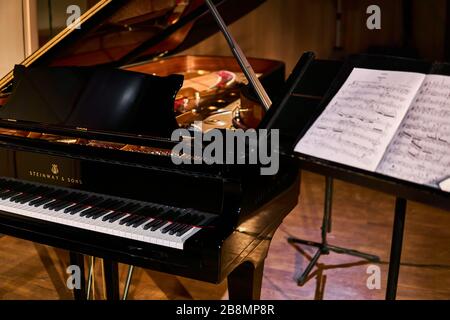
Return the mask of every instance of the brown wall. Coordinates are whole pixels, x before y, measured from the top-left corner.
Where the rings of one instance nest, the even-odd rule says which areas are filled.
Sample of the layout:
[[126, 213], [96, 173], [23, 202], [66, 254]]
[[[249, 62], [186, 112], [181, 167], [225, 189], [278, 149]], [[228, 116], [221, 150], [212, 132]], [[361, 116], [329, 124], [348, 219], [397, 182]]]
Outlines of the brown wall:
[[[314, 51], [319, 58], [335, 58], [351, 53], [365, 52], [371, 47], [381, 47], [399, 48], [406, 43], [404, 39], [403, 0], [342, 0], [343, 14], [342, 18], [343, 46], [343, 52], [335, 52], [336, 8], [337, 0], [268, 0], [263, 5], [231, 26], [231, 31], [248, 56], [269, 58], [286, 61], [289, 70], [294, 66], [303, 51], [307, 50]], [[429, 60], [442, 60], [444, 56], [444, 48], [446, 12], [446, 0], [412, 0], [412, 29], [411, 44], [422, 57]], [[187, 53], [197, 54], [230, 55], [228, 48], [221, 34], [217, 34], [206, 41], [189, 50]], [[367, 7], [373, 4], [379, 5], [382, 11], [382, 30], [367, 30], [366, 21], [368, 17], [366, 13]]]

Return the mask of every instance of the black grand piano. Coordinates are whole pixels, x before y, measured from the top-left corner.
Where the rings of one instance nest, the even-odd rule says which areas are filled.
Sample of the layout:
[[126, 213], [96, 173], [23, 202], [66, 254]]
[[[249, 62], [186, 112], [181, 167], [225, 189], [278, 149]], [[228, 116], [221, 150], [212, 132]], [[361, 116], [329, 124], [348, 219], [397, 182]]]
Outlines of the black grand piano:
[[[102, 0], [82, 17], [80, 29], [66, 29], [0, 81], [0, 233], [68, 250], [73, 264], [84, 268], [84, 255], [103, 258], [108, 299], [119, 299], [117, 262], [218, 284], [228, 278], [229, 299], [259, 299], [263, 269], [272, 236], [285, 217], [297, 204], [299, 192], [298, 164], [292, 154], [292, 146], [301, 127], [303, 109], [295, 108], [300, 102], [314, 109], [328, 85], [321, 75], [322, 90], [312, 84], [320, 70], [309, 71], [309, 80], [305, 80], [305, 71], [313, 62], [310, 54], [302, 58], [287, 83], [284, 82], [284, 65], [280, 62], [258, 59], [249, 59], [271, 97], [279, 96], [270, 111], [264, 112], [240, 74], [239, 66], [233, 58], [184, 56], [177, 55], [212, 34], [217, 28], [203, 1]], [[258, 165], [174, 165], [170, 156], [175, 143], [169, 139], [170, 131], [177, 127], [192, 128], [195, 121], [202, 121], [211, 127], [226, 130], [237, 128], [281, 129], [280, 170], [275, 176], [261, 176]], [[244, 1], [215, 1], [228, 24], [263, 3], [258, 0]], [[146, 82], [146, 110], [131, 117], [117, 103], [133, 96], [134, 80]], [[75, 291], [75, 299], [86, 298], [84, 278], [82, 288]], [[168, 102], [159, 98], [163, 91], [170, 95], [170, 87], [176, 95]], [[118, 114], [127, 116], [127, 125], [123, 125]], [[72, 79], [65, 86], [59, 79]], [[96, 92], [88, 90], [94, 82]], [[179, 75], [185, 76], [183, 88]], [[79, 92], [87, 95], [80, 99]]]

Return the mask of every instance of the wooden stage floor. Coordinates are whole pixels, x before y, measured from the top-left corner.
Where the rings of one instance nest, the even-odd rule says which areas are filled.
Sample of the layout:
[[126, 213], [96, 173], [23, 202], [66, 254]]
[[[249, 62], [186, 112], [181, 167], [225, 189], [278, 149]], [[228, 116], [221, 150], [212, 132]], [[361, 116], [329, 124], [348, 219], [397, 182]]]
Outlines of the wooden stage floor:
[[[324, 178], [310, 173], [304, 173], [300, 204], [287, 218], [274, 237], [265, 268], [262, 293], [262, 299], [384, 299], [393, 218], [394, 198], [383, 194], [337, 181], [335, 185], [335, 196], [333, 216], [333, 232], [329, 237], [330, 243], [381, 256], [381, 289], [370, 290], [367, 286], [369, 264], [352, 257], [334, 254], [321, 258], [319, 267], [303, 287], [297, 286], [293, 279], [297, 271], [305, 267], [314, 250], [306, 247], [294, 247], [285, 241], [290, 236], [319, 241], [324, 187]], [[402, 263], [398, 292], [398, 299], [450, 299], [450, 213], [433, 209], [413, 202], [408, 209]], [[68, 254], [64, 251], [8, 237], [1, 237], [0, 242], [0, 299], [71, 299], [72, 295], [65, 285]], [[137, 269], [134, 276], [129, 299], [227, 299], [227, 283], [216, 286], [147, 270]], [[97, 281], [96, 298], [102, 298], [101, 281]], [[126, 268], [121, 265], [121, 280], [126, 277]], [[95, 276], [100, 280], [100, 271]]]

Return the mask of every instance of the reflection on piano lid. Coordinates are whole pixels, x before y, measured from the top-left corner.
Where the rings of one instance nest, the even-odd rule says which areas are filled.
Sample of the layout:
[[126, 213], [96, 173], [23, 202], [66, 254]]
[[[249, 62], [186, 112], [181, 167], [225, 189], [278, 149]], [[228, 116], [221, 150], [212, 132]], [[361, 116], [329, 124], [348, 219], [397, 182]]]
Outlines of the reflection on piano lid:
[[178, 127], [173, 109], [174, 99], [183, 82], [183, 77], [179, 75], [173, 75], [162, 77], [113, 68], [97, 67], [46, 67], [28, 68], [21, 66], [16, 66], [14, 72], [14, 90], [9, 100], [0, 110], [0, 118], [32, 123], [42, 123], [74, 128], [84, 128], [95, 130], [166, 137], [170, 137], [173, 131]]
[[[187, 0], [183, 1], [163, 0], [146, 1], [140, 0], [118, 1], [102, 0], [83, 16], [80, 29], [67, 28], [21, 64], [28, 67], [48, 66], [104, 66], [117, 67], [149, 74], [165, 76], [175, 73], [191, 77], [198, 72], [200, 77], [212, 74], [243, 73], [234, 59], [215, 57], [179, 57], [164, 59], [163, 57], [175, 54], [196, 44], [218, 30], [203, 0]], [[228, 105], [240, 106], [241, 87], [238, 83], [232, 84], [226, 82], [227, 86], [205, 91], [200, 88], [192, 88], [181, 92], [174, 107], [177, 114], [177, 124], [182, 127], [189, 127], [196, 121], [205, 121], [209, 123], [208, 128], [233, 128], [234, 118], [241, 117], [240, 125], [250, 124], [254, 128], [266, 113], [253, 103], [242, 107], [246, 111], [241, 113], [237, 107], [230, 111]], [[284, 80], [284, 64], [277, 62], [252, 58], [251, 63], [271, 95], [279, 92]], [[250, 0], [243, 3], [236, 0], [217, 1], [226, 21], [230, 24], [265, 1], [259, 0]], [[8, 100], [6, 95], [12, 91], [13, 72], [0, 81], [0, 91], [4, 96], [0, 100], [0, 105], [6, 104]], [[148, 126], [154, 126], [157, 122], [147, 118]], [[85, 128], [90, 126], [79, 126]]]

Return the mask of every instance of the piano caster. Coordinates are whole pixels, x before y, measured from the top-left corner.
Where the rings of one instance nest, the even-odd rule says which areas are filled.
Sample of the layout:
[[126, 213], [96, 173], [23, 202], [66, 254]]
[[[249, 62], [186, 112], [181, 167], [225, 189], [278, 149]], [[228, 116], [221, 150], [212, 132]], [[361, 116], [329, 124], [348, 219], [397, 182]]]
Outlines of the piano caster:
[[264, 261], [259, 264], [256, 268], [251, 262], [245, 262], [236, 268], [232, 273], [228, 275], [228, 283], [229, 301], [255, 300], [260, 300], [262, 283], [264, 266]]
[[298, 285], [303, 286], [306, 282], [313, 268], [317, 263], [319, 259], [323, 255], [327, 255], [332, 252], [349, 255], [361, 258], [370, 262], [380, 262], [380, 258], [377, 256], [364, 253], [355, 250], [334, 246], [327, 243], [327, 234], [331, 232], [331, 219], [332, 207], [333, 185], [333, 179], [330, 177], [326, 177], [326, 182], [325, 203], [322, 230], [322, 242], [320, 243], [294, 238], [288, 238], [288, 242], [292, 244], [299, 244], [311, 246], [319, 248], [304, 271], [299, 274], [296, 278]]

